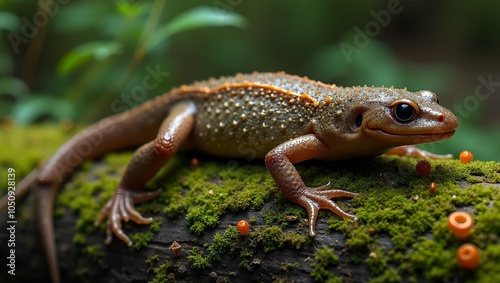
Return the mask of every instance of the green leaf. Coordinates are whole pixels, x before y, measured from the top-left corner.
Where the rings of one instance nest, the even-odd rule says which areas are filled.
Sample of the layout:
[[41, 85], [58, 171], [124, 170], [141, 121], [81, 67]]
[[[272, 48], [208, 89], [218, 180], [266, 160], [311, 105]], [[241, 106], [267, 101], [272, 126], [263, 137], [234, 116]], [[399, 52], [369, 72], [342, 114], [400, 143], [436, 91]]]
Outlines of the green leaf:
[[21, 21], [20, 20], [17, 16], [12, 13], [8, 12], [1, 12], [0, 10], [0, 29], [4, 29], [12, 32], [16, 32], [20, 29], [21, 25]]
[[76, 111], [74, 105], [73, 105], [67, 101], [47, 96], [36, 96], [29, 99], [23, 100], [16, 104], [15, 108], [13, 110], [12, 115], [16, 123], [21, 124], [27, 124], [32, 123], [40, 119], [49, 117], [58, 120], [65, 118], [71, 118]]
[[121, 0], [116, 3], [116, 7], [119, 13], [124, 16], [131, 19], [136, 18], [141, 15], [145, 13], [148, 8], [152, 5], [148, 2], [144, 2], [132, 3], [125, 0]]
[[85, 43], [73, 49], [66, 54], [61, 60], [58, 66], [58, 70], [60, 74], [64, 75], [69, 73], [83, 64], [92, 60], [101, 61], [105, 60], [111, 56], [117, 54], [121, 53], [122, 49], [121, 43], [114, 41], [94, 41]]
[[147, 46], [147, 51], [149, 51], [156, 47], [159, 43], [175, 34], [195, 29], [218, 26], [232, 26], [242, 28], [247, 24], [247, 20], [242, 16], [234, 12], [221, 10], [214, 7], [196, 7], [177, 16], [159, 28], [153, 33], [149, 46]]
[[23, 96], [29, 93], [29, 89], [25, 82], [17, 78], [13, 77], [2, 77], [4, 78], [0, 78], [0, 96], [5, 95], [9, 95], [19, 99]]

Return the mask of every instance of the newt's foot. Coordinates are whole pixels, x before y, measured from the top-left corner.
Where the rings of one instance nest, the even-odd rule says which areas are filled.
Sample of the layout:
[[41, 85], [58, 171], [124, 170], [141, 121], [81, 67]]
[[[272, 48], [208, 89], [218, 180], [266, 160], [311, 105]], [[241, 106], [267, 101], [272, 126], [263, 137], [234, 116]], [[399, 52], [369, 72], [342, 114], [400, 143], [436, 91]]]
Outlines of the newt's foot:
[[127, 222], [131, 220], [138, 224], [150, 224], [153, 219], [151, 218], [145, 218], [135, 209], [134, 204], [146, 201], [155, 198], [160, 194], [160, 190], [151, 192], [139, 191], [132, 191], [118, 187], [115, 191], [114, 195], [107, 202], [100, 212], [94, 225], [99, 226], [106, 216], [108, 219], [106, 231], [107, 238], [104, 243], [109, 244], [112, 239], [113, 233], [120, 239], [125, 242], [128, 246], [132, 246], [132, 242], [128, 236], [123, 231], [121, 222], [123, 221]]
[[302, 195], [296, 202], [302, 206], [305, 207], [308, 213], [309, 221], [309, 236], [315, 236], [315, 229], [314, 229], [319, 212], [319, 209], [327, 209], [331, 211], [340, 217], [355, 220], [358, 218], [356, 216], [345, 212], [334, 203], [330, 198], [343, 197], [353, 197], [358, 194], [342, 190], [323, 190], [329, 186], [328, 184], [317, 188], [307, 188], [304, 190]]
[[432, 159], [449, 159], [453, 158], [453, 155], [451, 154], [442, 155], [434, 154], [430, 152], [423, 150], [413, 145], [410, 145], [406, 146], [401, 146], [391, 149], [384, 154], [388, 155], [409, 156], [415, 158], [421, 158], [429, 160]]

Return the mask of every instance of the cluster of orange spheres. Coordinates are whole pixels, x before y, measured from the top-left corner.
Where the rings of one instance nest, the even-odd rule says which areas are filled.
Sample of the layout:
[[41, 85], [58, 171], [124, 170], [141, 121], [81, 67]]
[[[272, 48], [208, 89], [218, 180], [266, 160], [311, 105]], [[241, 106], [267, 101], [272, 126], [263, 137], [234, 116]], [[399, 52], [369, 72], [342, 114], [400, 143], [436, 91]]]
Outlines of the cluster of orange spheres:
[[[448, 225], [449, 229], [453, 232], [458, 239], [463, 240], [467, 239], [474, 224], [474, 222], [470, 214], [463, 212], [455, 212], [450, 214], [448, 218]], [[476, 246], [472, 244], [467, 243], [460, 246], [456, 254], [459, 265], [466, 269], [473, 270], [479, 265], [480, 261], [480, 255], [479, 250]]]

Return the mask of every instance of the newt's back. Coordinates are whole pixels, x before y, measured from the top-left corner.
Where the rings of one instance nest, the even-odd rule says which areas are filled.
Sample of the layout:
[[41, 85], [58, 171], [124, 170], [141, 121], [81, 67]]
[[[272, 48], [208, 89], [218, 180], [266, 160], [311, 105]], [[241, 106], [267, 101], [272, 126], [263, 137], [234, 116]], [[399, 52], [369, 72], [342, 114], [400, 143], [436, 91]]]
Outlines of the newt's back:
[[197, 108], [196, 121], [192, 136], [192, 140], [198, 149], [212, 154], [221, 156], [234, 157], [262, 158], [273, 148], [284, 142], [313, 131], [311, 122], [318, 108], [325, 105], [327, 97], [331, 96], [336, 87], [307, 79], [282, 73], [254, 73], [197, 82], [189, 86], [185, 86], [173, 91], [172, 95], [182, 100], [183, 96], [194, 102]]

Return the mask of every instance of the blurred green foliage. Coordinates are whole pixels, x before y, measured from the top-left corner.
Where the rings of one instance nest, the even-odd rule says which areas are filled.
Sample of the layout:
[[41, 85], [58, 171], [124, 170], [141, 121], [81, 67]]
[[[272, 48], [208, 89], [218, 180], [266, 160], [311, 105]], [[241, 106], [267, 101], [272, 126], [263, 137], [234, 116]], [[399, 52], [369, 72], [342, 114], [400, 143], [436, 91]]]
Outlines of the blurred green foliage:
[[47, 0], [38, 2], [18, 0], [0, 2], [0, 117], [21, 124], [69, 119], [78, 123], [88, 124], [117, 111], [116, 102], [128, 108], [168, 91], [171, 87], [214, 76], [255, 71], [284, 71], [339, 85], [392, 85], [412, 90], [429, 89], [439, 94], [442, 104], [455, 111], [462, 125], [451, 140], [423, 147], [441, 153], [452, 152], [456, 157], [464, 148], [473, 152], [478, 160], [500, 160], [500, 119], [496, 113], [500, 100], [497, 90], [486, 99], [473, 100], [481, 77], [499, 81], [500, 19], [497, 15], [500, 5], [498, 1], [403, 1], [318, 1], [312, 2], [223, 0], [207, 1], [149, 1]]

